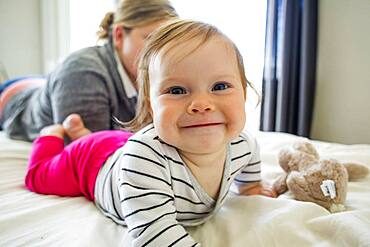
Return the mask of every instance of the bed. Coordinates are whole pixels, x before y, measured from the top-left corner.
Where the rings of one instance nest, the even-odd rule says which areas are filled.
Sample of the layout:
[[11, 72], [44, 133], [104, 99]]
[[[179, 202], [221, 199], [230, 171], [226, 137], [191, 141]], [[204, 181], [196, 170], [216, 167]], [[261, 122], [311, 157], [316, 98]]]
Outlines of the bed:
[[[301, 202], [292, 199], [288, 192], [276, 199], [259, 196], [239, 197], [230, 195], [225, 205], [211, 220], [200, 226], [188, 229], [189, 233], [204, 246], [220, 247], [231, 246], [332, 246], [370, 246], [370, 177], [349, 184], [346, 204], [347, 210], [343, 212], [332, 214], [323, 208], [313, 203]], [[27, 157], [32, 144], [19, 141], [9, 140], [0, 131], [0, 246], [129, 246], [129, 236], [125, 228], [116, 224], [101, 214], [92, 203], [82, 197], [72, 198], [40, 195], [27, 191], [23, 185], [23, 179], [27, 163]], [[276, 158], [277, 153], [282, 147], [286, 147], [301, 138], [290, 134], [261, 132], [257, 134], [261, 147], [263, 166], [263, 177], [271, 182], [280, 171]], [[332, 143], [313, 141], [322, 157], [328, 157], [362, 162], [370, 166], [370, 145], [344, 145]]]

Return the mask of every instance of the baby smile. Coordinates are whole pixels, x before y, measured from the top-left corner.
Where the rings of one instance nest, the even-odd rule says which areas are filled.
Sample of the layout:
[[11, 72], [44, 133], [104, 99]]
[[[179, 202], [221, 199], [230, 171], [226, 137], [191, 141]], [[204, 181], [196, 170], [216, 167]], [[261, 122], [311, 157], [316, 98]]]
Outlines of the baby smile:
[[198, 128], [213, 127], [223, 125], [223, 123], [221, 122], [204, 122], [202, 123], [195, 123], [183, 126], [183, 128]]

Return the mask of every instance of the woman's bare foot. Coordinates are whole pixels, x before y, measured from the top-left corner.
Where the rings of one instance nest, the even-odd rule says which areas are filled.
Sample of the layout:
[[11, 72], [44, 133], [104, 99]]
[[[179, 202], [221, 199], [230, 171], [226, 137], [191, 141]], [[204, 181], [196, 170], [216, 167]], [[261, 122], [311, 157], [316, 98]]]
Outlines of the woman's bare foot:
[[60, 124], [55, 124], [53, 125], [47, 126], [43, 128], [40, 132], [40, 136], [55, 136], [63, 139], [65, 135], [65, 131], [64, 127]]
[[87, 135], [91, 133], [91, 131], [85, 127], [80, 115], [76, 114], [71, 114], [63, 121], [63, 125], [65, 132], [70, 138], [73, 141], [83, 136]]

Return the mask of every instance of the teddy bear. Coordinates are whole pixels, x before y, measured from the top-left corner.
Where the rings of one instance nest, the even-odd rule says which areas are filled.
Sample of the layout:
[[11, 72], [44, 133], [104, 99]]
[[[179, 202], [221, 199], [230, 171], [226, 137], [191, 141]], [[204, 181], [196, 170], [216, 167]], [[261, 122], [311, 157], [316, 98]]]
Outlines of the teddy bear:
[[313, 145], [305, 140], [294, 144], [291, 149], [282, 149], [278, 155], [279, 164], [284, 172], [281, 176], [277, 178], [272, 186], [279, 195], [289, 190], [296, 200], [316, 203], [333, 213], [345, 210], [345, 202], [346, 198], [348, 181], [355, 180], [366, 177], [370, 171], [365, 165], [358, 163], [342, 163], [334, 159], [321, 159], [318, 153]]

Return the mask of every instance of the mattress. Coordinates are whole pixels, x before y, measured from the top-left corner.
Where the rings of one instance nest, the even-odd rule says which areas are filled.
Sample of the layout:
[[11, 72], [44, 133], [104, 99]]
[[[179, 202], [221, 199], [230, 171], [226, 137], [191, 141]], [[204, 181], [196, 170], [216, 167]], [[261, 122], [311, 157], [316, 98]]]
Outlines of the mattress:
[[[231, 246], [321, 246], [370, 246], [370, 177], [349, 183], [346, 204], [346, 211], [332, 214], [328, 211], [314, 203], [295, 201], [288, 192], [276, 199], [259, 196], [238, 196], [230, 195], [225, 204], [210, 220], [200, 226], [187, 228], [188, 232], [204, 246], [220, 247]], [[111, 220], [100, 213], [94, 204], [82, 197], [64, 197], [40, 195], [28, 191], [23, 184], [28, 156], [31, 147], [29, 143], [7, 139], [0, 131], [0, 246], [130, 246], [130, 238], [125, 227], [116, 224]], [[289, 134], [263, 132], [255, 134], [261, 146], [263, 178], [271, 182], [281, 171], [277, 163], [277, 154], [281, 148], [290, 146], [296, 141], [302, 138]], [[324, 142], [312, 141], [323, 158], [335, 158], [341, 161], [356, 161], [364, 163], [370, 167], [370, 145], [346, 145]]]

